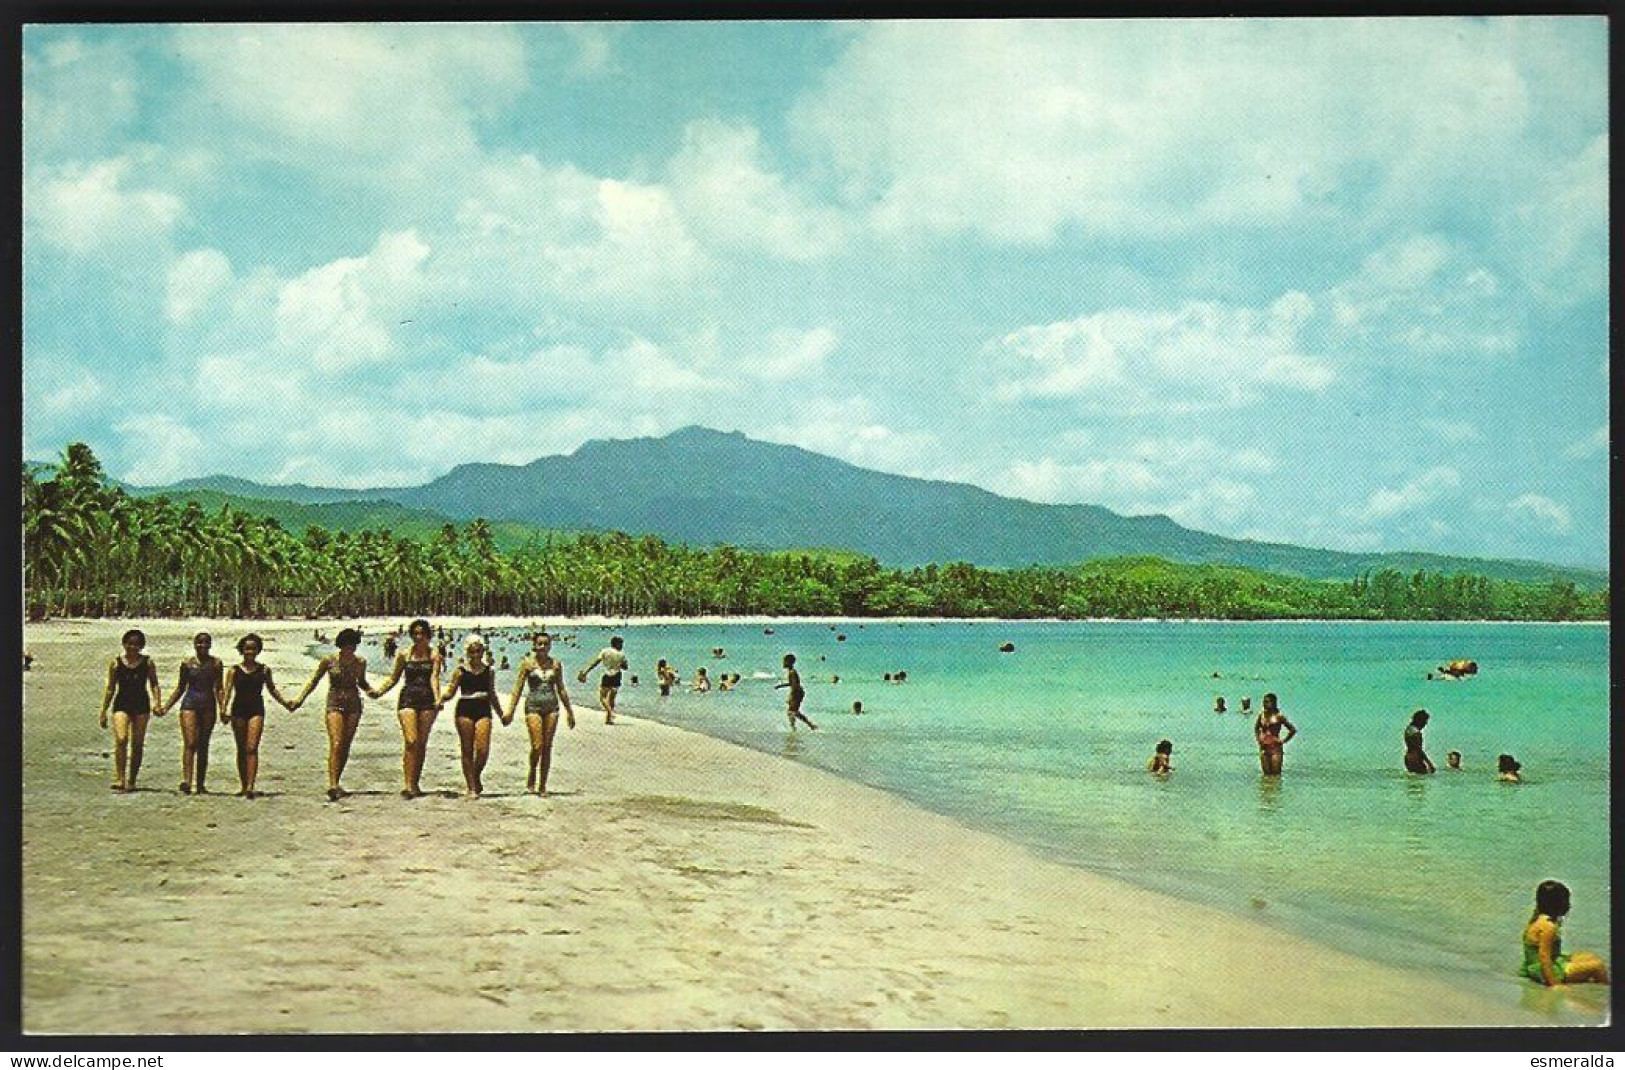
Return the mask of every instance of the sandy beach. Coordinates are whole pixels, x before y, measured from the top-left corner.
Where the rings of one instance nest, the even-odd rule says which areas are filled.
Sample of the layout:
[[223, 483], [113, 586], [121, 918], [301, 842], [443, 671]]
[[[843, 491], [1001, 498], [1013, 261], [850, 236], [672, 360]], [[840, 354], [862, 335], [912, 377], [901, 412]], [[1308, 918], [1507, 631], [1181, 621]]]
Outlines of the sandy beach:
[[[124, 624], [60, 621], [26, 628], [37, 669], [25, 675], [23, 1028], [34, 1033], [141, 1033], [907, 1029], [1225, 1026], [1537, 1025], [1600, 1022], [1606, 994], [1538, 990], [1508, 978], [1505, 1000], [1344, 954], [1271, 927], [1049, 862], [1017, 846], [825, 772], [641, 719], [636, 699], [610, 727], [578, 686], [579, 728], [560, 729], [549, 799], [523, 795], [526, 736], [521, 723], [495, 730], [485, 799], [464, 799], [450, 715], [435, 725], [421, 800], [399, 799], [400, 740], [391, 697], [369, 703], [344, 782], [355, 794], [338, 804], [326, 801], [320, 691], [296, 714], [272, 708], [261, 749], [260, 800], [237, 799], [230, 730], [215, 731], [208, 798], [178, 795], [180, 739], [175, 714], [152, 720], [139, 793], [109, 793], [111, 737], [95, 722], [103, 675]], [[143, 624], [167, 694], [193, 631], [207, 626], [225, 657], [245, 622]], [[310, 671], [308, 622], [256, 623], [283, 691], [295, 694]]]

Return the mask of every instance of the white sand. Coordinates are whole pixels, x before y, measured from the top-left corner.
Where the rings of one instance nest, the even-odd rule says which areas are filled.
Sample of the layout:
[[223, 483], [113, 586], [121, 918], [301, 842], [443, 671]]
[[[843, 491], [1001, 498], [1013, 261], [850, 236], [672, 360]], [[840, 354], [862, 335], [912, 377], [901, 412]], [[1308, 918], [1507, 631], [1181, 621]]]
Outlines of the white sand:
[[[295, 715], [272, 709], [261, 751], [260, 800], [176, 794], [180, 747], [175, 715], [153, 721], [140, 793], [110, 794], [109, 738], [95, 727], [102, 676], [123, 624], [55, 622], [26, 629], [40, 668], [25, 677], [24, 1028], [42, 1032], [455, 1031], [1557, 1024], [1599, 1020], [1599, 1004], [1508, 982], [1505, 1000], [1352, 957], [1270, 927], [1062, 866], [872, 789], [791, 762], [636, 718], [636, 705], [611, 728], [583, 702], [577, 731], [560, 730], [550, 799], [523, 796], [524, 727], [497, 727], [484, 800], [462, 799], [455, 730], [446, 716], [434, 728], [423, 800], [400, 800], [399, 736], [390, 700], [369, 704], [345, 781], [355, 796], [326, 803], [320, 692]], [[249, 626], [271, 639], [266, 658], [289, 693], [308, 675], [309, 623], [209, 623], [222, 656]], [[147, 626], [167, 693], [196, 621]], [[216, 793], [236, 790], [231, 734], [215, 733], [210, 783]]]

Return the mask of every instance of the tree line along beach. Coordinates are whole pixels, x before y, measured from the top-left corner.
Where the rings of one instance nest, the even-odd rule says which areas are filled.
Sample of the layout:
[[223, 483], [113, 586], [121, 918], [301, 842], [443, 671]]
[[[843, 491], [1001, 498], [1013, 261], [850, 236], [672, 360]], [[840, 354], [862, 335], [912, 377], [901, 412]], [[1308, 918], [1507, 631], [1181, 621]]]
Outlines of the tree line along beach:
[[392, 527], [328, 528], [311, 523], [295, 534], [276, 520], [277, 504], [225, 497], [208, 511], [198, 501], [134, 496], [109, 480], [91, 449], [76, 442], [51, 465], [24, 467], [25, 574], [30, 616], [91, 615], [339, 618], [376, 614], [509, 614], [522, 617], [743, 615], [1009, 618], [1410, 619], [1599, 620], [1608, 617], [1607, 577], [1597, 573], [1584, 587], [1555, 567], [1545, 579], [1504, 579], [1470, 570], [1388, 565], [1337, 580], [1140, 556], [1085, 561], [1070, 567], [983, 568], [961, 561], [888, 569], [871, 556], [835, 549], [766, 551], [727, 546], [702, 548], [618, 532], [560, 532], [480, 519], [425, 528], [422, 515]]

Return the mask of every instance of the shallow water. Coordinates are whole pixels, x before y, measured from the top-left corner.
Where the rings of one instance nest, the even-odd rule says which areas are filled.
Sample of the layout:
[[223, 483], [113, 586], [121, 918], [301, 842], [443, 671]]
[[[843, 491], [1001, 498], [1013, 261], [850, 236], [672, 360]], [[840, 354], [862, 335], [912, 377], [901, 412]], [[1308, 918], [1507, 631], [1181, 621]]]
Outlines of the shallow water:
[[[1564, 946], [1605, 950], [1610, 939], [1608, 627], [1441, 623], [869, 623], [839, 624], [714, 625], [647, 625], [621, 629], [641, 684], [621, 692], [626, 712], [682, 726], [873, 784], [1068, 863], [1277, 923], [1345, 949], [1397, 964], [1503, 983], [1517, 965], [1519, 932], [1540, 879], [1562, 878], [1575, 893]], [[1261, 778], [1243, 695], [1256, 705], [1271, 690], [1302, 734], [1287, 745], [1281, 780]], [[786, 651], [797, 653], [817, 733], [787, 731], [779, 662]], [[1403, 773], [1401, 734], [1414, 708], [1431, 711], [1426, 747], [1441, 771], [1429, 779]], [[691, 694], [685, 689], [698, 665], [746, 677], [738, 693]], [[609, 631], [583, 627], [576, 646], [557, 651], [571, 673], [604, 644]], [[1467, 681], [1427, 681], [1427, 671], [1458, 656], [1478, 660], [1482, 673]], [[657, 657], [671, 658], [685, 680], [678, 694], [660, 700], [652, 681]], [[1172, 777], [1151, 777], [1144, 766], [1160, 737], [1174, 741]], [[1524, 785], [1497, 783], [1494, 759], [1505, 751], [1523, 762]], [[1464, 754], [1462, 772], [1443, 768], [1452, 748]], [[594, 704], [590, 686], [573, 685], [581, 706]], [[906, 669], [907, 684], [886, 684], [882, 675]], [[517, 665], [523, 645], [497, 644]], [[1231, 712], [1212, 712], [1220, 694]]]

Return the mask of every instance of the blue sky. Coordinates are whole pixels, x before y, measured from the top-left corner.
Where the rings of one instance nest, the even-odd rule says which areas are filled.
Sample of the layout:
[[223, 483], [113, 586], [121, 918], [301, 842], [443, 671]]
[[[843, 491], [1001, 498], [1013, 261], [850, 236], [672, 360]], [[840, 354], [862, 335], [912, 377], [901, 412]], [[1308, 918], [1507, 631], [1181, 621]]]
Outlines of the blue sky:
[[806, 447], [886, 471], [972, 482], [1002, 494], [1160, 514], [1211, 532], [1347, 549], [1418, 549], [1605, 565], [1608, 542], [1606, 22], [1599, 18], [1530, 19], [441, 25], [35, 26], [24, 30], [24, 449], [33, 458], [88, 440], [118, 477], [151, 484], [204, 473], [355, 486], [420, 482], [468, 459], [519, 463], [596, 438], [660, 434], [694, 422]]

